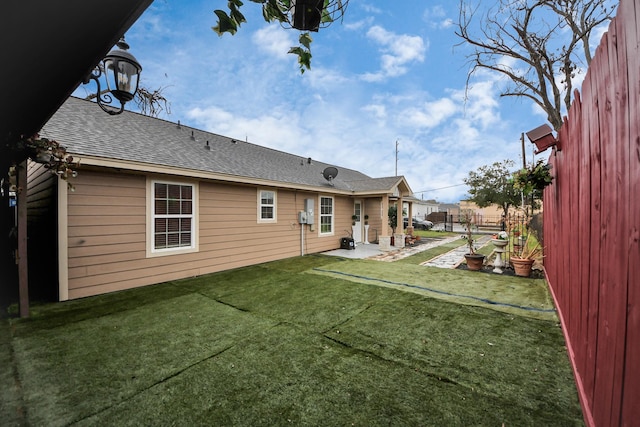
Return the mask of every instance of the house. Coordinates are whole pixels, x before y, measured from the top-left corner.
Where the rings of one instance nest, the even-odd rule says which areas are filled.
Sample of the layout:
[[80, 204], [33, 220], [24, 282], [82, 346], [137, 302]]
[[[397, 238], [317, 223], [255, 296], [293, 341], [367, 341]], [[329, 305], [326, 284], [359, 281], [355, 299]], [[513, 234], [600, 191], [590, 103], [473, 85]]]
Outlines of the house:
[[[74, 191], [69, 190], [66, 182], [55, 178], [40, 165], [33, 163], [29, 167], [30, 245], [37, 253], [30, 253], [30, 259], [52, 260], [49, 271], [57, 271], [58, 283], [54, 298], [66, 300], [174, 280], [290, 257], [340, 248], [341, 239], [352, 234], [356, 241], [364, 241], [364, 216], [368, 215], [370, 241], [378, 240], [382, 249], [389, 249], [388, 205], [396, 201], [400, 206], [411, 191], [404, 177], [372, 178], [357, 171], [337, 166], [337, 175], [327, 176], [333, 166], [316, 160], [287, 153], [131, 112], [109, 117], [89, 101], [70, 98], [42, 129], [41, 136], [61, 142], [80, 163], [79, 175], [71, 181]], [[56, 245], [52, 245], [52, 230], [57, 232]], [[352, 218], [355, 214], [355, 226], [352, 231]]]
[[474, 222], [480, 225], [492, 225], [499, 224], [503, 221], [504, 212], [501, 206], [494, 204], [481, 208], [476, 205], [476, 203], [466, 200], [460, 200], [460, 212], [471, 212], [474, 218]]
[[409, 200], [411, 203], [411, 218], [427, 219], [427, 216], [433, 212], [439, 212], [439, 204], [434, 200], [425, 200], [414, 197], [409, 197], [404, 204], [404, 211], [408, 213], [409, 211]]
[[[5, 67], [0, 79], [0, 134], [0, 176], [6, 184], [8, 170], [14, 163], [21, 164], [27, 156], [17, 158], [13, 156], [9, 147], [19, 142], [23, 136], [31, 136], [39, 130], [127, 30], [151, 4], [153, 0], [111, 0], [106, 8], [102, 0], [67, 0], [63, 2], [45, 2], [34, 0], [27, 0], [18, 2], [0, 2], [0, 32], [4, 41], [3, 54], [15, 64], [19, 64], [19, 73]], [[0, 228], [4, 238], [0, 239], [0, 267], [3, 273], [3, 279], [0, 288], [0, 304], [10, 301], [13, 288], [19, 288], [20, 315], [26, 318], [29, 314], [29, 298], [27, 290], [27, 261], [26, 208], [19, 197], [15, 217], [13, 208], [9, 203], [9, 191], [5, 187], [0, 193]], [[17, 243], [7, 237], [16, 223], [18, 231]]]

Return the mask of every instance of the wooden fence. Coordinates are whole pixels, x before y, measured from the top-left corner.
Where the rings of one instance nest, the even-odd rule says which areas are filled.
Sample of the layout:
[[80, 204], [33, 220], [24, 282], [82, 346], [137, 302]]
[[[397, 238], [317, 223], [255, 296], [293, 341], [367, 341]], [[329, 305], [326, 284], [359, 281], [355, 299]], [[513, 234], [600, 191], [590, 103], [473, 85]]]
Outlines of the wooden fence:
[[555, 180], [544, 192], [544, 215], [545, 269], [561, 317], [587, 425], [596, 426], [631, 426], [640, 424], [640, 109], [640, 6], [636, 0], [622, 0], [615, 18], [601, 42], [582, 85], [582, 96], [578, 93], [558, 136], [560, 152], [555, 149], [550, 159]]

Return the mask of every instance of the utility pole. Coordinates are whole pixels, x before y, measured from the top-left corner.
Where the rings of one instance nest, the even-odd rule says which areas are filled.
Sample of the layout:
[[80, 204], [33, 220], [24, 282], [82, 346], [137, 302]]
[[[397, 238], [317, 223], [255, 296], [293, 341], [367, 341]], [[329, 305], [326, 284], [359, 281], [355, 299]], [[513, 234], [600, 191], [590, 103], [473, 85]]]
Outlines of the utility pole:
[[523, 163], [522, 167], [525, 168], [526, 168], [526, 157], [525, 144], [524, 133], [521, 133], [521, 141], [522, 159]]
[[395, 176], [398, 176], [398, 144], [399, 144], [398, 140], [396, 140], [395, 147]]

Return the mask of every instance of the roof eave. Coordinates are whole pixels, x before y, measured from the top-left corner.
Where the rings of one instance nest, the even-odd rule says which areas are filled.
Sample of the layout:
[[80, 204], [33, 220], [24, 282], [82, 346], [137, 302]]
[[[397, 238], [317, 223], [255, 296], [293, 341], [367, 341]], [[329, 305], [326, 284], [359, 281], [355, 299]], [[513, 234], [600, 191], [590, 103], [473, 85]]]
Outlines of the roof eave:
[[126, 170], [126, 171], [177, 176], [188, 179], [198, 179], [249, 185], [284, 188], [288, 189], [332, 194], [353, 195], [353, 191], [338, 189], [327, 184], [326, 186], [316, 186], [285, 182], [252, 177], [190, 169], [117, 159], [90, 156], [86, 156], [70, 153], [75, 158], [80, 160], [81, 167], [86, 166], [102, 168]]

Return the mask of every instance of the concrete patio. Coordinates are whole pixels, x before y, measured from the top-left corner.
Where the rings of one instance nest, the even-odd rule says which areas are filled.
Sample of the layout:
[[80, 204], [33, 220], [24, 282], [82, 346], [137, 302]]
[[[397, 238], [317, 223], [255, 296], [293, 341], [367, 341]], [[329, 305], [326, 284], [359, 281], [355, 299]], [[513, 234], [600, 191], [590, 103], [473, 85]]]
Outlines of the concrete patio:
[[466, 244], [457, 236], [442, 238], [423, 238], [413, 245], [402, 248], [393, 247], [388, 251], [381, 250], [378, 244], [372, 243], [366, 244], [362, 243], [358, 243], [354, 249], [339, 249], [325, 252], [322, 254], [354, 259], [374, 259], [382, 261], [392, 261], [410, 256], [417, 253], [457, 240], [461, 240], [461, 246]]

